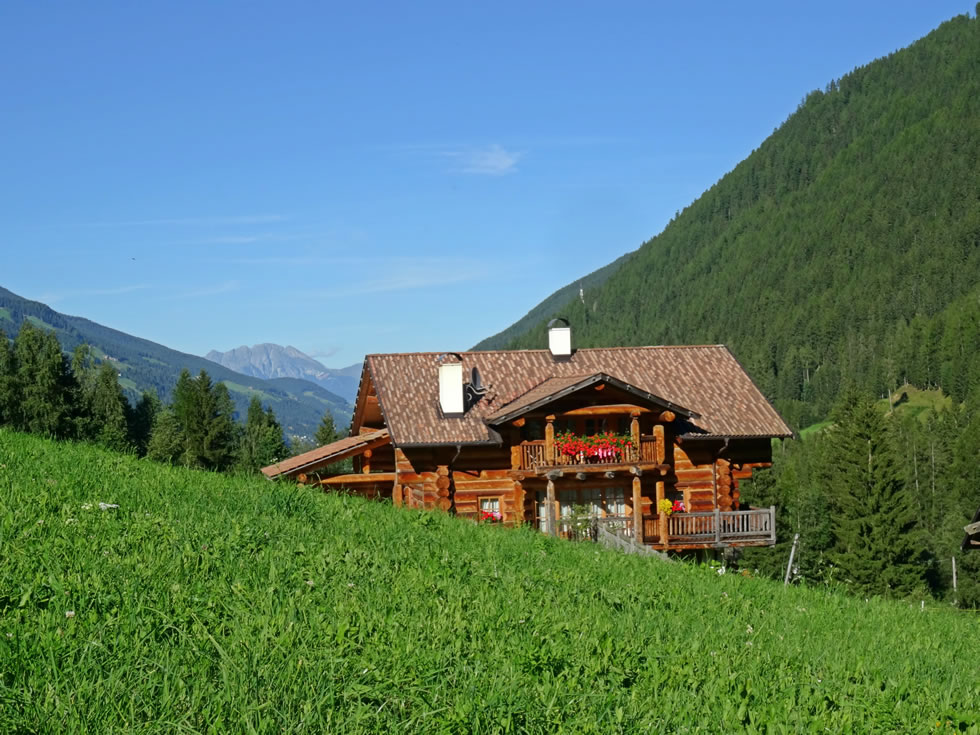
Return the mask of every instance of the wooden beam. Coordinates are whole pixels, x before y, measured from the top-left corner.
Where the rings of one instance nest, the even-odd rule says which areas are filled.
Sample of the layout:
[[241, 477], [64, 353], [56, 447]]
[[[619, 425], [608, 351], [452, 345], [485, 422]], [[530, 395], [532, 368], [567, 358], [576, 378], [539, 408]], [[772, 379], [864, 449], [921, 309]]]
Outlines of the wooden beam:
[[561, 417], [591, 416], [595, 416], [638, 413], [651, 413], [650, 409], [629, 404], [611, 404], [582, 407], [561, 413]]
[[521, 417], [511, 422], [514, 427], [520, 428], [524, 426], [526, 422], [526, 417]]
[[336, 486], [394, 482], [397, 474], [393, 472], [388, 473], [356, 474], [339, 475], [321, 479], [319, 481], [320, 486], [334, 487]]
[[665, 410], [660, 413], [655, 419], [656, 422], [671, 423], [676, 419], [676, 415], [673, 411]]

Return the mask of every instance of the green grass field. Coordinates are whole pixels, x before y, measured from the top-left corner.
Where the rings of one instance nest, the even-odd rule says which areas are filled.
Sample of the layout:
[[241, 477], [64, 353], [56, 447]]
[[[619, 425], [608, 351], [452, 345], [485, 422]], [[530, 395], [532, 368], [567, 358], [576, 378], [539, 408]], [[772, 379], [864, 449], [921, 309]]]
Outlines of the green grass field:
[[590, 545], [556, 541], [526, 529], [511, 530], [269, 483], [261, 478], [237, 478], [169, 468], [85, 446], [58, 444], [0, 430], [0, 732], [161, 732], [611, 733], [620, 732], [978, 732], [980, 623], [974, 615], [933, 606], [852, 598], [831, 590], [794, 588], [687, 564], [625, 556]]

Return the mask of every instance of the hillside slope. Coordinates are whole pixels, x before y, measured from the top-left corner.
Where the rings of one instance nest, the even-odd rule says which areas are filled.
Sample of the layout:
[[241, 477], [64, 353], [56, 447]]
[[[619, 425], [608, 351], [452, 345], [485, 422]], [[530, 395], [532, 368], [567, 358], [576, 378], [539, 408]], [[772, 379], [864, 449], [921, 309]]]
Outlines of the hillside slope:
[[559, 311], [572, 321], [577, 346], [726, 342], [792, 424], [803, 426], [822, 418], [843, 383], [851, 380], [880, 395], [907, 380], [921, 387], [940, 387], [958, 401], [980, 382], [975, 350], [980, 337], [980, 20], [960, 15], [911, 46], [860, 68], [808, 96], [796, 112], [746, 159], [671, 222], [663, 232], [626, 257], [605, 282], [587, 294], [586, 305], [575, 299], [539, 313], [536, 325], [511, 341], [513, 346], [544, 346], [543, 322]]
[[352, 403], [355, 399], [362, 367], [361, 363], [338, 369], [327, 368], [323, 364], [294, 347], [263, 343], [251, 347], [243, 346], [224, 352], [211, 350], [205, 357], [234, 371], [262, 379], [285, 378], [301, 379], [314, 383]]
[[287, 435], [313, 436], [324, 413], [330, 411], [338, 425], [345, 426], [349, 421], [352, 409], [347, 401], [315, 384], [304, 381], [277, 383], [241, 374], [200, 357], [176, 351], [150, 341], [132, 336], [79, 317], [64, 315], [39, 302], [28, 300], [0, 287], [0, 328], [10, 337], [15, 335], [25, 320], [54, 330], [64, 351], [71, 352], [78, 344], [86, 343], [94, 347], [99, 358], [108, 356], [119, 369], [120, 382], [130, 399], [136, 398], [144, 390], [154, 390], [163, 399], [168, 401], [182, 368], [187, 368], [193, 376], [203, 369], [216, 381], [221, 381], [228, 387], [239, 416], [244, 416], [252, 396], [257, 394], [264, 404], [272, 408]]
[[0, 731], [159, 732], [456, 732], [774, 732], [891, 732], [978, 731], [976, 708], [980, 684], [970, 663], [980, 658], [973, 617], [944, 607], [852, 598], [823, 589], [796, 588], [684, 564], [623, 555], [522, 530], [506, 529], [244, 477], [238, 478], [165, 466], [80, 445], [58, 444], [0, 429], [0, 714]]

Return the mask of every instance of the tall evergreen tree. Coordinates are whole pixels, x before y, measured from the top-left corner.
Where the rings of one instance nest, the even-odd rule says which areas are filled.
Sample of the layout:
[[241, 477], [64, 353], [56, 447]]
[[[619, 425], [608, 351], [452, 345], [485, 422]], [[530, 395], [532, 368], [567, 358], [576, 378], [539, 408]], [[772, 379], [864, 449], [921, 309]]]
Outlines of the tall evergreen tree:
[[823, 480], [830, 493], [834, 543], [830, 555], [842, 578], [861, 593], [897, 596], [906, 596], [924, 591], [925, 554], [922, 535], [917, 532], [915, 501], [900, 480], [884, 420], [869, 397], [854, 390], [847, 390], [831, 414], [834, 424], [825, 434], [826, 450], [823, 457]]
[[243, 469], [251, 471], [257, 470], [287, 456], [288, 450], [284, 442], [282, 430], [271, 409], [263, 410], [260, 399], [254, 395], [250, 402], [245, 425], [240, 434], [237, 456], [237, 464]]
[[156, 417], [162, 407], [159, 399], [155, 392], [149, 391], [144, 391], [140, 399], [129, 415], [129, 434], [130, 440], [139, 455], [146, 455], [148, 445]]
[[108, 362], [103, 362], [98, 370], [86, 403], [93, 427], [92, 438], [99, 443], [111, 449], [122, 451], [131, 450], [132, 446], [129, 441], [128, 411], [129, 404], [118, 382], [116, 368]]
[[181, 461], [184, 455], [184, 438], [178, 421], [171, 407], [164, 407], [155, 414], [151, 430], [148, 438], [146, 452], [147, 457], [153, 460], [169, 464], [175, 464]]
[[69, 438], [75, 434], [74, 423], [78, 388], [54, 332], [36, 328], [29, 323], [23, 323], [14, 344], [14, 352], [17, 365], [17, 382], [20, 393], [20, 428], [25, 431], [57, 438]]
[[314, 437], [315, 442], [317, 446], [322, 446], [331, 443], [341, 437], [339, 433], [336, 429], [332, 414], [327, 410], [322, 418]]
[[0, 425], [19, 426], [21, 422], [20, 417], [20, 404], [18, 384], [18, 371], [13, 346], [4, 332], [0, 329]]
[[228, 467], [234, 455], [235, 427], [233, 420], [234, 408], [227, 389], [222, 383], [213, 384], [209, 375], [203, 369], [196, 378], [191, 378], [186, 368], [180, 375], [174, 394], [173, 411], [184, 438], [183, 462], [189, 466], [220, 470]]

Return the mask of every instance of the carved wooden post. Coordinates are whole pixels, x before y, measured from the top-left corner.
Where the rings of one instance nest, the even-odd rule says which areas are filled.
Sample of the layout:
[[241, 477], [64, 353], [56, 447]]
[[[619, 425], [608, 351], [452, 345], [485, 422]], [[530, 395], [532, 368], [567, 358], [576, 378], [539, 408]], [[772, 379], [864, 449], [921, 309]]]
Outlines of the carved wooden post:
[[547, 482], [547, 498], [546, 509], [549, 527], [549, 532], [554, 536], [558, 536], [557, 523], [558, 512], [554, 481], [550, 477]]
[[655, 461], [659, 464], [665, 463], [666, 453], [665, 434], [664, 425], [659, 423], [654, 425], [655, 449]]
[[633, 455], [637, 460], [641, 459], [640, 453], [641, 441], [639, 418], [639, 411], [631, 412], [631, 421], [630, 426], [631, 440], [633, 447]]
[[665, 486], [663, 481], [656, 481], [656, 497], [659, 525], [659, 530], [660, 542], [666, 550], [669, 540], [668, 535], [668, 518], [667, 514], [660, 510], [661, 501], [665, 499]]
[[545, 436], [545, 460], [548, 465], [552, 466], [556, 464], [555, 457], [555, 445], [554, 441], [555, 437], [554, 427], [555, 415], [546, 415]]
[[510, 454], [511, 452], [511, 469], [516, 470], [521, 469], [522, 456], [522, 452], [520, 444], [515, 444], [511, 446]]
[[641, 478], [638, 476], [634, 476], [632, 482], [632, 495], [634, 538], [638, 544], [644, 542], [641, 483]]

